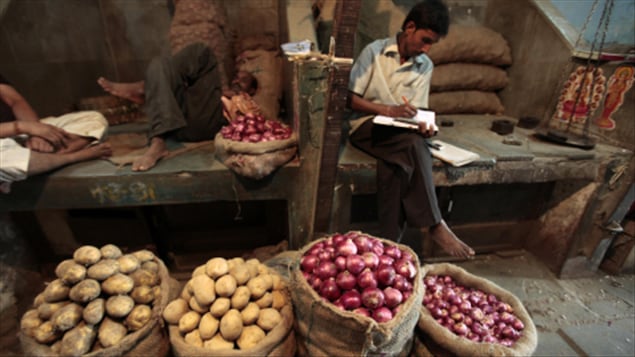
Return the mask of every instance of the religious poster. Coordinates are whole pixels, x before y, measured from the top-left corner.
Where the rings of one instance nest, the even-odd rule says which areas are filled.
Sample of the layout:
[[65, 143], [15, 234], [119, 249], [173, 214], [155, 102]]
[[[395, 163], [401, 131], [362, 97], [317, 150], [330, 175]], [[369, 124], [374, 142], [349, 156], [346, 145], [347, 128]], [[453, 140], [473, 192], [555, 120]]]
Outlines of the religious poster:
[[595, 123], [599, 128], [607, 130], [612, 130], [616, 128], [616, 123], [612, 116], [623, 104], [625, 94], [632, 86], [635, 79], [635, 67], [628, 65], [618, 66], [617, 68], [607, 83], [607, 93], [604, 102], [604, 106], [600, 116], [595, 122]]
[[558, 101], [554, 117], [556, 123], [565, 124], [568, 126], [573, 125], [577, 127], [584, 125], [585, 121], [592, 115], [599, 106], [606, 87], [606, 79], [601, 68], [596, 68], [592, 66], [579, 66], [570, 75], [564, 86]]

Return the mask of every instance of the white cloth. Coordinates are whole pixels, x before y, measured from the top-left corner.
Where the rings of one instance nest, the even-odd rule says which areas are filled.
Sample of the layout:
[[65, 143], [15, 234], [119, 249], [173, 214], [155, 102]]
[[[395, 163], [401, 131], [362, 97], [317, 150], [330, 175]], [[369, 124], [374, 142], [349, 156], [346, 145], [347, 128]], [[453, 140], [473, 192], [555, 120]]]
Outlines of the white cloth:
[[[22, 141], [17, 138], [4, 138], [0, 139], [0, 192], [4, 193], [8, 193], [12, 182], [23, 180], [27, 178], [29, 160], [31, 151], [18, 143]], [[105, 135], [108, 127], [108, 123], [104, 116], [100, 113], [95, 111], [82, 111], [67, 114], [57, 117], [48, 117], [41, 120], [41, 122], [61, 128], [70, 133], [84, 137], [94, 138], [96, 143], [101, 140]]]

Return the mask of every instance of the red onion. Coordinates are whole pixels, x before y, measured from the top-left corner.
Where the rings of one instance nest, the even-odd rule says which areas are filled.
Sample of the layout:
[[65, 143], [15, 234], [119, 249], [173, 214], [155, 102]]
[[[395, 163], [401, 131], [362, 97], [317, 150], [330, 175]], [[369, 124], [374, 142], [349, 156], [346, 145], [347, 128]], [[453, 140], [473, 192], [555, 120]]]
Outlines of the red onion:
[[307, 281], [309, 284], [314, 290], [319, 291], [322, 283], [322, 281], [318, 276], [312, 275]]
[[518, 331], [522, 331], [525, 327], [523, 322], [519, 319], [515, 319], [512, 323], [512, 327]]
[[356, 255], [358, 251], [357, 247], [351, 239], [345, 239], [344, 241], [337, 243], [335, 250], [336, 256], [347, 256]]
[[357, 282], [358, 286], [362, 289], [371, 288], [376, 288], [378, 285], [375, 274], [370, 270], [371, 269], [366, 268], [359, 274], [357, 278]]
[[457, 334], [461, 336], [466, 336], [469, 330], [469, 329], [464, 323], [460, 322], [459, 322], [453, 325], [453, 331]]
[[400, 248], [394, 245], [385, 245], [384, 248], [384, 254], [389, 256], [396, 260], [400, 259], [402, 254], [402, 252]]
[[361, 294], [356, 290], [348, 290], [341, 295], [340, 300], [343, 306], [346, 310], [354, 310], [360, 307], [361, 305]]
[[366, 288], [361, 292], [362, 304], [369, 309], [375, 309], [383, 305], [385, 300], [384, 294], [380, 289], [376, 288]]
[[354, 309], [353, 312], [359, 314], [363, 316], [370, 317], [371, 317], [370, 311], [367, 309], [363, 307], [361, 307]]
[[332, 260], [333, 256], [332, 255], [329, 251], [326, 250], [327, 247], [326, 247], [322, 249], [317, 253], [317, 257], [318, 257], [320, 261], [328, 261]]
[[317, 266], [319, 262], [319, 258], [317, 256], [313, 255], [306, 255], [301, 258], [301, 267], [302, 271], [308, 272], [312, 272]]
[[[403, 259], [397, 259], [394, 265], [396, 272], [401, 275], [409, 279], [413, 279], [415, 277], [416, 273], [416, 268], [412, 261], [407, 260]], [[400, 249], [399, 252], [401, 252]]]
[[338, 272], [337, 268], [333, 262], [331, 261], [321, 261], [317, 267], [315, 273], [317, 276], [323, 280], [334, 277], [336, 276]]
[[403, 292], [409, 292], [413, 290], [413, 286], [406, 278], [402, 276], [397, 274], [396, 276], [395, 274], [394, 280], [392, 286], [397, 289]]
[[473, 308], [470, 313], [470, 317], [474, 320], [477, 321], [481, 321], [484, 317], [485, 316], [483, 312], [480, 308], [476, 307], [478, 308]]
[[346, 270], [346, 257], [342, 256], [339, 256], [334, 259], [334, 262], [338, 270], [338, 271], [342, 271]]
[[358, 249], [358, 252], [363, 253], [372, 251], [371, 250], [373, 245], [371, 241], [366, 236], [358, 235], [353, 238], [353, 241], [356, 245]]
[[321, 286], [320, 291], [320, 295], [326, 298], [330, 301], [333, 301], [340, 297], [341, 293], [341, 292], [334, 278], [328, 278], [330, 279], [324, 281]]
[[379, 263], [379, 265], [394, 265], [395, 259], [387, 255], [378, 255]]
[[393, 315], [391, 310], [384, 306], [378, 308], [373, 310], [372, 317], [374, 320], [380, 323], [386, 322], [392, 319]]
[[371, 251], [373, 251], [376, 255], [381, 256], [384, 254], [384, 246], [382, 242], [378, 240], [374, 240], [373, 242], [372, 240], [372, 246]]
[[373, 270], [377, 268], [379, 264], [379, 257], [375, 254], [373, 252], [367, 251], [361, 255], [365, 263], [365, 266], [370, 269]]
[[331, 240], [334, 246], [336, 246], [347, 239], [347, 237], [343, 235], [339, 234], [334, 234], [336, 235], [332, 236], [330, 240]]
[[339, 273], [338, 274], [336, 278], [336, 282], [339, 288], [343, 290], [349, 290], [354, 289], [357, 284], [357, 278], [352, 274], [348, 271], [343, 271]]
[[457, 322], [461, 322], [463, 321], [465, 316], [461, 313], [460, 312], [456, 312], [450, 315], [450, 316], [453, 320]]
[[346, 266], [347, 270], [353, 274], [357, 275], [360, 274], [365, 267], [365, 263], [363, 259], [360, 255], [354, 254], [352, 255], [347, 256]]
[[385, 299], [385, 305], [390, 308], [394, 308], [401, 304], [403, 300], [403, 295], [400, 291], [396, 289], [391, 287], [386, 287], [383, 291]]
[[482, 342], [487, 343], [497, 343], [499, 342], [497, 338], [496, 338], [491, 335], [486, 335], [482, 337]]
[[375, 272], [376, 278], [378, 283], [382, 286], [389, 286], [393, 284], [396, 275], [395, 268], [389, 265], [380, 265]]

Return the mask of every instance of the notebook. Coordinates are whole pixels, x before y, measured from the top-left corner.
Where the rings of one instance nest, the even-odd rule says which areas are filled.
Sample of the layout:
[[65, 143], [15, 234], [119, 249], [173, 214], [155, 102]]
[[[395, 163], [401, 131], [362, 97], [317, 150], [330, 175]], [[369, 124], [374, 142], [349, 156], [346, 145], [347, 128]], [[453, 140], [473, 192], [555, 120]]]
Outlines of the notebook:
[[429, 141], [430, 150], [433, 156], [456, 167], [463, 166], [479, 159], [480, 155], [471, 151], [459, 147], [437, 139]]
[[435, 112], [426, 110], [418, 109], [416, 115], [412, 118], [396, 118], [378, 115], [373, 118], [373, 123], [381, 125], [393, 126], [398, 127], [409, 129], [418, 129], [419, 127], [418, 122], [426, 122], [435, 123]]

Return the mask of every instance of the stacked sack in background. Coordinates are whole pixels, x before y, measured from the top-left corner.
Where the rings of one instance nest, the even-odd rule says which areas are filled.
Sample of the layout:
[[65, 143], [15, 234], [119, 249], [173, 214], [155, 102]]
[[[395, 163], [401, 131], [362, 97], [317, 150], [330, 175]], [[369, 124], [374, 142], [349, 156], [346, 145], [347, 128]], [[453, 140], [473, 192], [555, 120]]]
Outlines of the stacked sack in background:
[[163, 317], [169, 325], [169, 333], [173, 351], [178, 356], [294, 356], [296, 344], [293, 328], [293, 309], [288, 295], [287, 284], [280, 275], [255, 259], [234, 258], [227, 260], [217, 256], [195, 269], [182, 290], [180, 297], [170, 302], [163, 312]]
[[116, 245], [106, 245], [100, 249], [93, 246], [82, 246], [75, 251], [72, 259], [62, 261], [55, 270], [57, 278], [48, 284], [42, 293], [36, 296], [32, 308], [22, 316], [20, 338], [24, 354], [31, 356], [53, 355], [72, 356], [104, 356], [141, 355], [164, 356], [169, 353], [169, 344], [161, 319], [161, 313], [170, 299], [170, 286], [175, 286], [176, 280], [170, 279], [167, 269], [161, 260], [147, 249], [124, 255]]
[[512, 65], [511, 50], [507, 42], [502, 35], [490, 29], [480, 25], [457, 25], [451, 24], [448, 35], [432, 46], [428, 54], [435, 65], [431, 81], [429, 108], [439, 114], [500, 114], [504, 113], [504, 107], [496, 93], [508, 84], [509, 79], [504, 67]]

